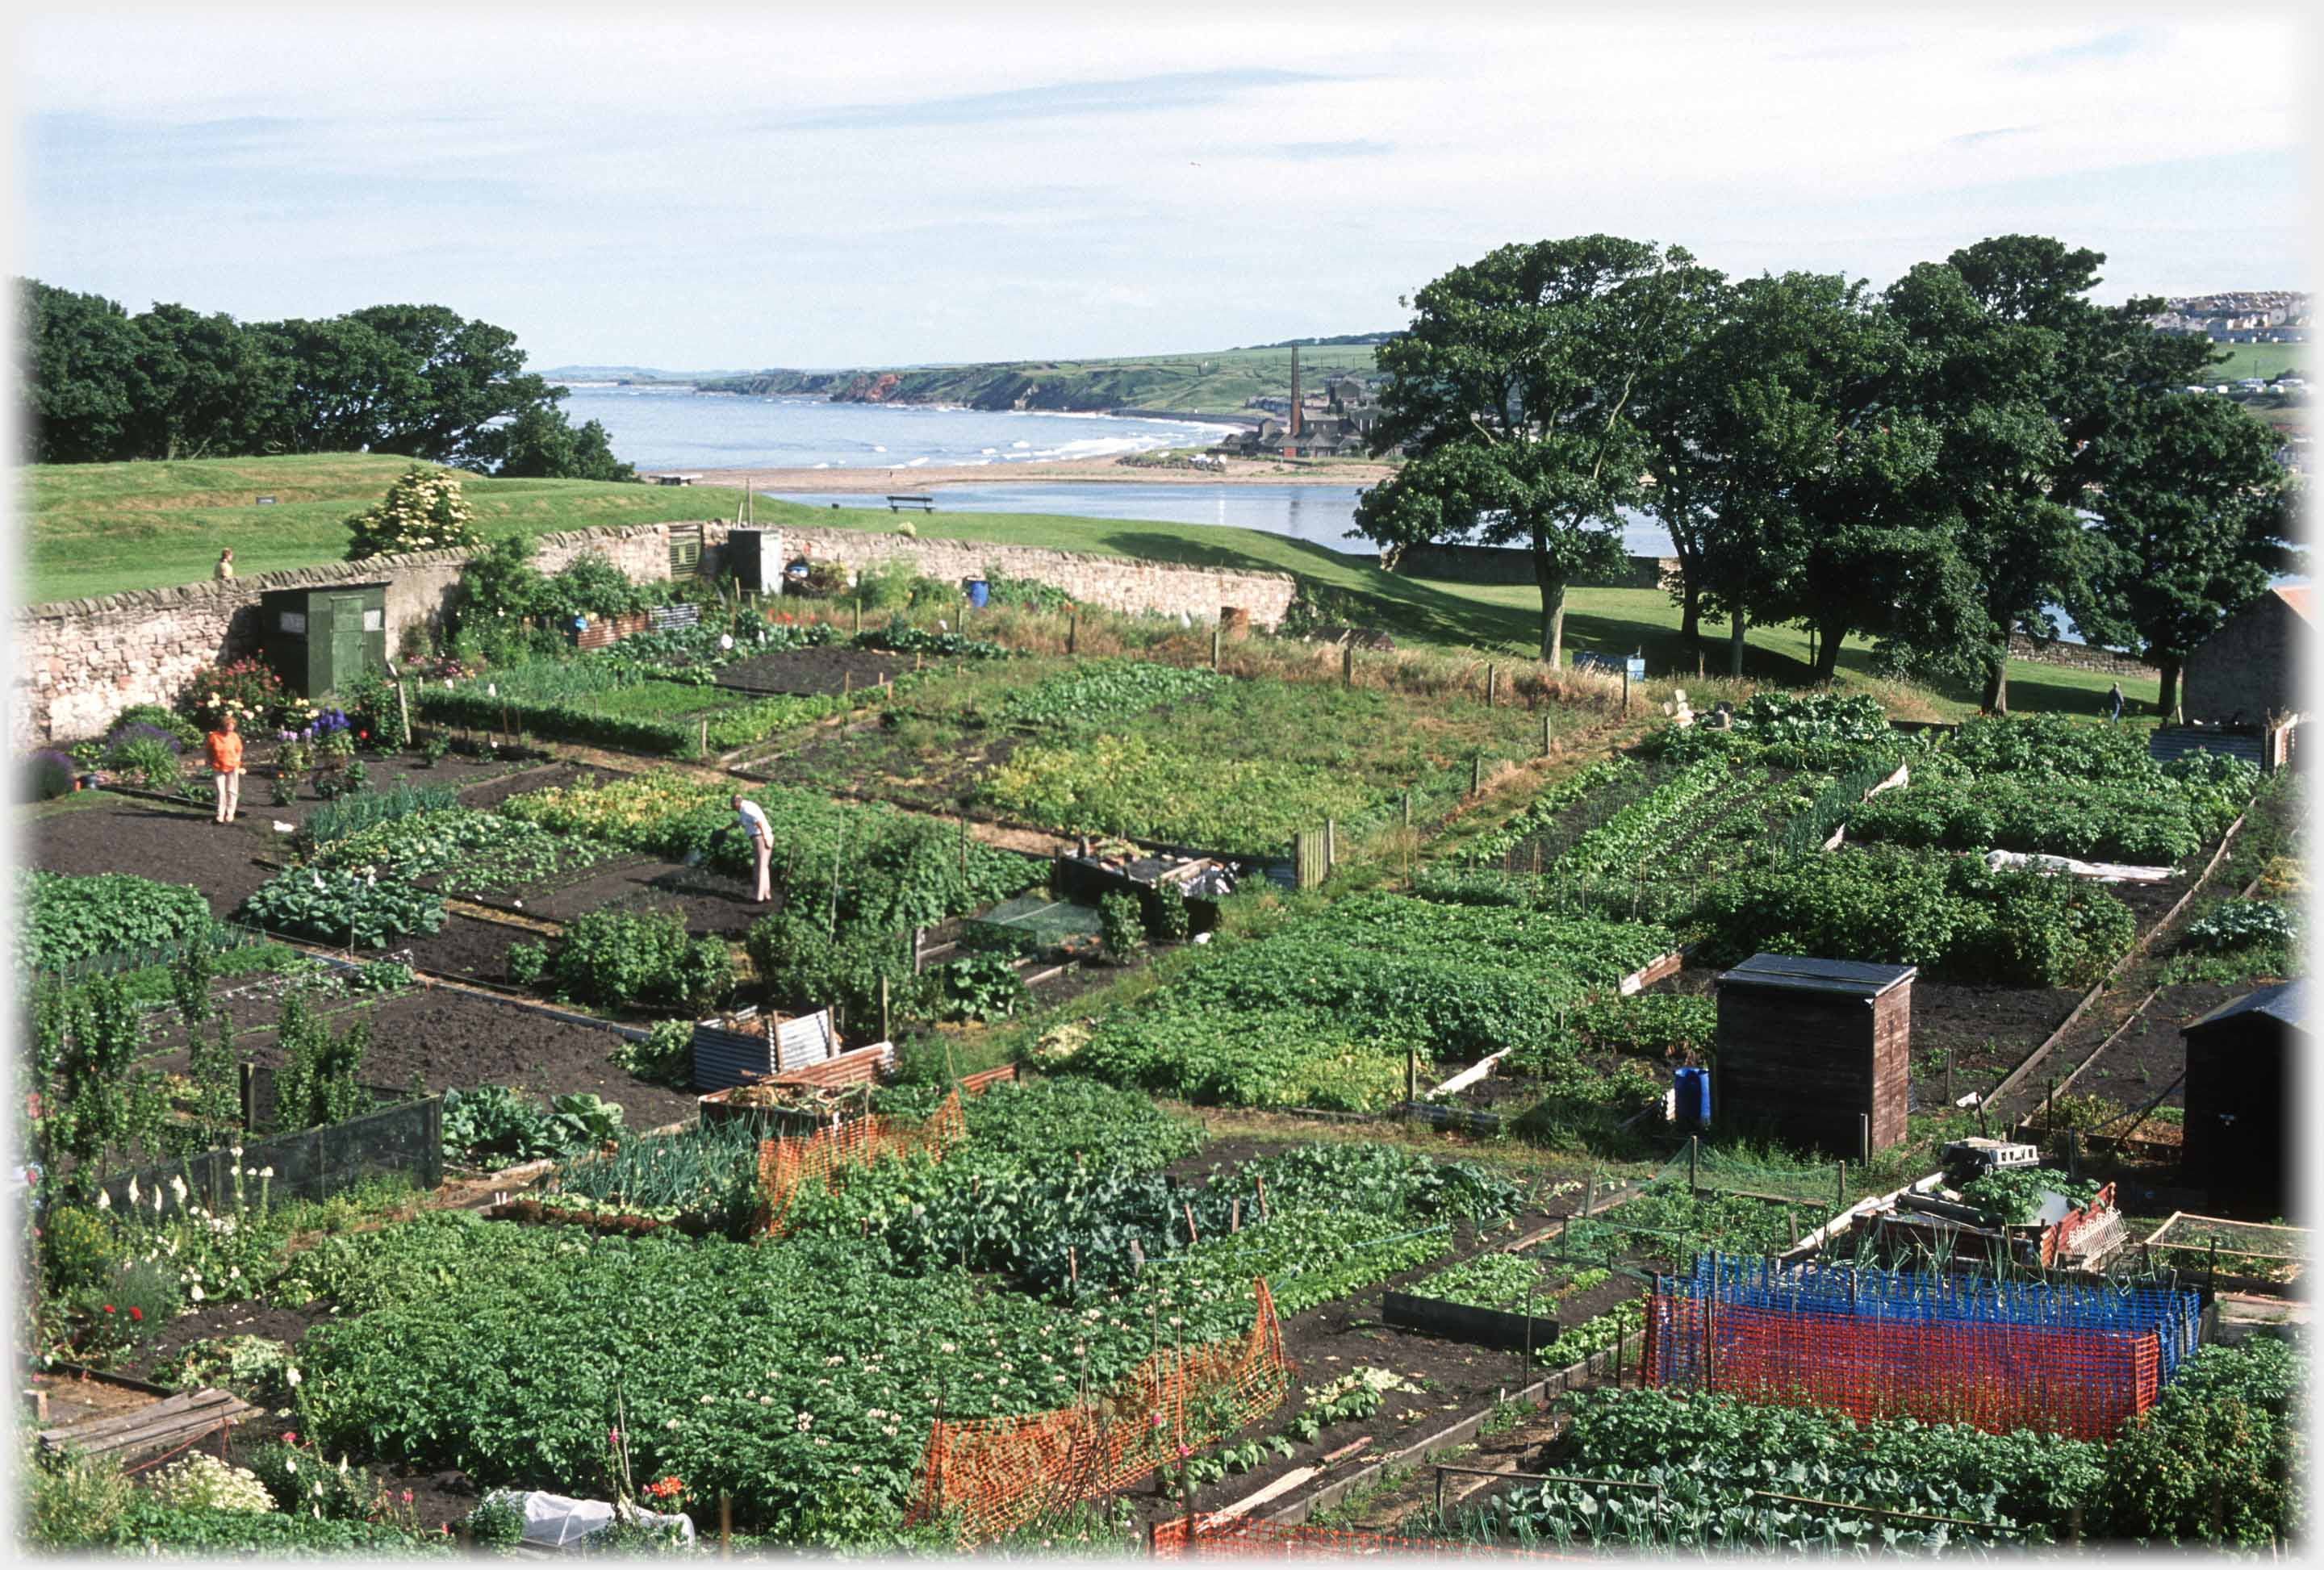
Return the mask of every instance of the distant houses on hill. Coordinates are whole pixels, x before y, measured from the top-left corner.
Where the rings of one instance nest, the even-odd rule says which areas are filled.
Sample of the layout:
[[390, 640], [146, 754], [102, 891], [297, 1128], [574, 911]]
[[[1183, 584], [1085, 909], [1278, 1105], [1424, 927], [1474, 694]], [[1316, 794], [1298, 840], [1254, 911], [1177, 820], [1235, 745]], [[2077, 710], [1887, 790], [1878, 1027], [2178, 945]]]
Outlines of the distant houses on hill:
[[2148, 318], [2148, 325], [2159, 332], [2182, 335], [2200, 335], [2219, 343], [2306, 343], [2310, 326], [2310, 298], [2305, 292], [2287, 290], [2233, 291], [2166, 300], [2164, 311]]
[[1327, 380], [1322, 397], [1303, 397], [1296, 417], [1289, 398], [1252, 399], [1247, 406], [1263, 411], [1258, 427], [1222, 443], [1212, 450], [1226, 455], [1307, 458], [1365, 456], [1370, 453], [1370, 437], [1380, 414], [1370, 387], [1358, 377], [1347, 376]]

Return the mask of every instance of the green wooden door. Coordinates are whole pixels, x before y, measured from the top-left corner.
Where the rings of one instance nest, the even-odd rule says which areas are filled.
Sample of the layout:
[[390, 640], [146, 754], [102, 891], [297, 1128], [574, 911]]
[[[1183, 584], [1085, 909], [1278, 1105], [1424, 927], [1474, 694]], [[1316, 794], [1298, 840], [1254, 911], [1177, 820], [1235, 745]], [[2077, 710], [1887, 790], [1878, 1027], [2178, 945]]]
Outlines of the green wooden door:
[[359, 594], [333, 595], [330, 641], [330, 664], [326, 684], [335, 692], [342, 692], [363, 674], [366, 666], [364, 619], [365, 597]]

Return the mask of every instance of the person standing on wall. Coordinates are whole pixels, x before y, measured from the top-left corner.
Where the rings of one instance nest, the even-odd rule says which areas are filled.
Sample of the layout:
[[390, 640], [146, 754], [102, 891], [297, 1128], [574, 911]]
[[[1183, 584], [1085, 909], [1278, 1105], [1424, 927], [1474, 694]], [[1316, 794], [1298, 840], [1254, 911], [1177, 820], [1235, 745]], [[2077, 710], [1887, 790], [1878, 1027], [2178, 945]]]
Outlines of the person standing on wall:
[[205, 740], [213, 776], [216, 799], [216, 822], [222, 824], [233, 822], [238, 812], [239, 780], [243, 773], [244, 741], [237, 732], [235, 715], [225, 710]]
[[764, 904], [770, 901], [770, 872], [772, 846], [771, 828], [761, 806], [736, 794], [730, 798], [730, 804], [735, 809], [738, 822], [752, 840], [755, 860], [754, 903]]

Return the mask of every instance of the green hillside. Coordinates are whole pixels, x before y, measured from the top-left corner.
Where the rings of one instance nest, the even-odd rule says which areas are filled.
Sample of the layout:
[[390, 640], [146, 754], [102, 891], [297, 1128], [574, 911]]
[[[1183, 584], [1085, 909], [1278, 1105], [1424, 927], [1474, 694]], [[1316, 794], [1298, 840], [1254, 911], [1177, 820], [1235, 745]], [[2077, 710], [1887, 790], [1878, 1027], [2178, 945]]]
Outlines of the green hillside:
[[[950, 404], [985, 409], [1022, 409], [1085, 412], [1132, 408], [1192, 413], [1235, 413], [1255, 397], [1288, 397], [1292, 352], [1287, 346], [1081, 361], [1034, 361], [814, 372], [777, 370], [703, 382], [706, 391], [825, 396], [843, 400]], [[1298, 350], [1303, 388], [1319, 391], [1328, 377], [1375, 372], [1373, 345], [1306, 345]]]

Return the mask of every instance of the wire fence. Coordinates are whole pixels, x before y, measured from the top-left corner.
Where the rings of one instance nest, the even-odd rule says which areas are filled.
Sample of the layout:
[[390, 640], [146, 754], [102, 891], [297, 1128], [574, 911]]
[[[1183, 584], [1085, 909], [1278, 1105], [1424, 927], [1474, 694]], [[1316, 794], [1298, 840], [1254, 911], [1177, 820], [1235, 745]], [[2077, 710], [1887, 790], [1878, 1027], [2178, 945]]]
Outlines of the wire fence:
[[34, 969], [26, 966], [23, 973], [32, 986], [70, 987], [95, 978], [171, 965], [200, 947], [217, 954], [272, 942], [271, 935], [258, 929], [238, 923], [215, 921], [207, 934], [159, 945], [128, 947], [79, 959], [60, 967]]

